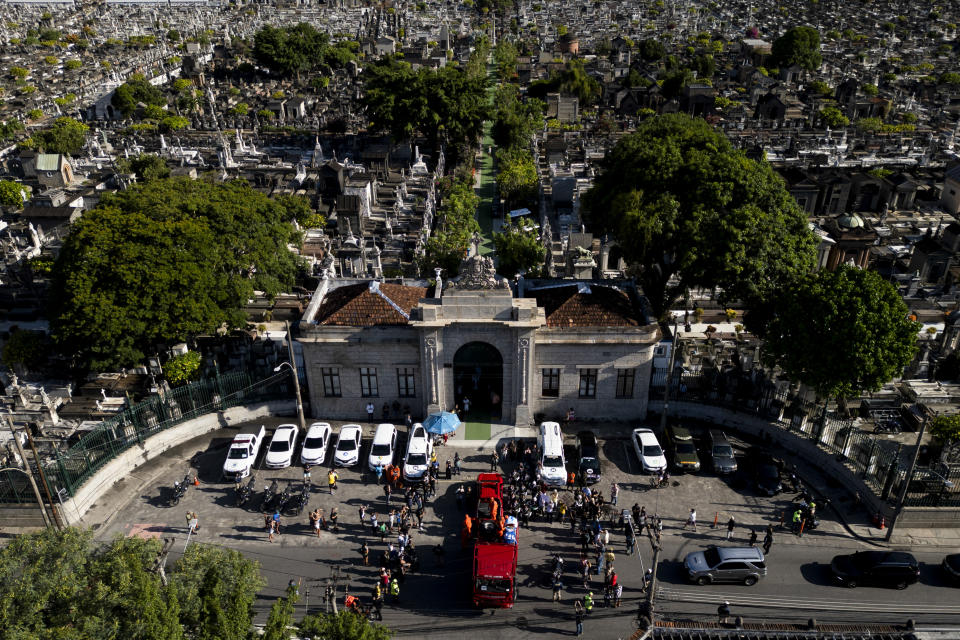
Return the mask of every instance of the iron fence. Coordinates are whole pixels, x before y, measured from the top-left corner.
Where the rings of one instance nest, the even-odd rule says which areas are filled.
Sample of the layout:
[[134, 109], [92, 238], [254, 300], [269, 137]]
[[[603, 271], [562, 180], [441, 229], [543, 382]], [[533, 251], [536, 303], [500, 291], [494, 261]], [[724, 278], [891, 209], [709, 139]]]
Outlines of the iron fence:
[[[65, 452], [58, 452], [56, 459], [44, 467], [53, 491], [65, 490], [67, 495], [74, 496], [81, 485], [107, 463], [132, 446], [155, 434], [202, 415], [235, 406], [292, 396], [290, 372], [286, 370], [254, 383], [246, 372], [232, 372], [176, 388], [164, 393], [152, 396], [106, 420], [84, 435]], [[14, 495], [21, 501], [24, 497], [22, 490], [0, 476], [0, 493], [0, 502], [4, 502], [7, 496]]]
[[[771, 379], [767, 371], [760, 369], [745, 372], [733, 367], [722, 369], [709, 369], [692, 372], [678, 368], [671, 383], [669, 399], [724, 407], [748, 415], [761, 417], [801, 438], [813, 441], [822, 449], [833, 455], [863, 480], [868, 487], [884, 500], [895, 498], [905, 475], [909, 449], [856, 427], [853, 420], [841, 417], [823, 405], [813, 403], [797, 395], [787, 382]], [[928, 472], [918, 468], [915, 473], [905, 502], [909, 506], [960, 506], [960, 467], [943, 465], [942, 475], [951, 483], [923, 481]], [[651, 399], [662, 400], [666, 383], [666, 372], [658, 369], [652, 376]]]

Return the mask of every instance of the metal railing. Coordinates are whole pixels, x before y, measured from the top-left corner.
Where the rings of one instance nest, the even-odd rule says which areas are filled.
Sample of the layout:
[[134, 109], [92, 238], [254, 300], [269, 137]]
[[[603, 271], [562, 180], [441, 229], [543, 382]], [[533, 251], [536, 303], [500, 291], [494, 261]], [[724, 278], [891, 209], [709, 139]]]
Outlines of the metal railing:
[[[290, 373], [285, 371], [258, 381], [252, 381], [246, 372], [233, 372], [185, 385], [157, 395], [151, 396], [107, 419], [85, 434], [66, 451], [58, 452], [54, 461], [47, 463], [44, 469], [52, 485], [51, 490], [64, 498], [74, 496], [83, 483], [110, 461], [132, 446], [155, 434], [202, 415], [236, 406], [293, 396]], [[0, 478], [0, 503], [15, 503], [36, 502], [13, 474], [2, 474]]]
[[[906, 475], [910, 448], [858, 428], [853, 421], [839, 416], [821, 404], [812, 403], [792, 392], [789, 384], [771, 378], [768, 371], [758, 368], [746, 373], [733, 368], [724, 371], [710, 369], [694, 372], [683, 371], [674, 377], [669, 396], [670, 402], [683, 401], [722, 407], [748, 415], [769, 420], [771, 424], [813, 442], [857, 474], [872, 491], [883, 500], [894, 498]], [[943, 506], [960, 507], [960, 467], [942, 465], [939, 473], [953, 483], [951, 487], [942, 482], [925, 481], [922, 467], [915, 471], [904, 505], [910, 506]], [[666, 376], [663, 370], [654, 371], [649, 397], [655, 401], [663, 398]]]

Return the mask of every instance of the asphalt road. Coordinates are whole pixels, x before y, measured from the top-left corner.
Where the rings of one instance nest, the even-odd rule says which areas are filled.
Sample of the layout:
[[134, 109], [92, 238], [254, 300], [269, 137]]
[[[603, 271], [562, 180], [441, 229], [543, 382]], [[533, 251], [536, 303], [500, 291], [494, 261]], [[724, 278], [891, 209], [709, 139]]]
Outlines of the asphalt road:
[[[924, 563], [920, 583], [901, 591], [861, 587], [853, 590], [831, 585], [827, 569], [833, 554], [855, 551], [859, 543], [838, 533], [812, 532], [800, 540], [786, 532], [778, 533], [768, 564], [768, 575], [757, 586], [686, 584], [681, 561], [687, 552], [723, 542], [725, 527], [710, 529], [715, 512], [722, 524], [733, 513], [739, 522], [754, 525], [775, 520], [790, 499], [758, 497], [710, 474], [678, 477], [673, 486], [657, 491], [647, 490], [648, 478], [636, 475], [636, 463], [628, 441], [612, 439], [601, 442], [604, 481], [598, 486], [607, 494], [611, 480], [621, 483], [620, 505], [625, 508], [636, 502], [664, 515], [665, 527], [656, 606], [658, 616], [713, 619], [722, 600], [730, 600], [733, 613], [746, 619], [854, 622], [901, 622], [913, 617], [920, 624], [960, 625], [960, 590], [943, 585], [937, 569], [944, 552], [915, 554]], [[334, 573], [340, 572], [338, 602], [342, 602], [344, 588], [365, 597], [374, 582], [377, 568], [360, 566], [358, 550], [364, 539], [370, 545], [372, 566], [386, 545], [358, 524], [358, 504], [373, 505], [382, 519], [387, 507], [377, 485], [357, 469], [341, 470], [340, 490], [333, 497], [327, 492], [324, 469], [313, 469], [314, 489], [308, 509], [340, 507], [341, 532], [312, 535], [305, 514], [286, 520], [285, 531], [276, 543], [267, 542], [257, 494], [250, 508], [236, 508], [233, 484], [221, 480], [220, 471], [233, 431], [227, 429], [194, 441], [137, 470], [140, 492], [121, 486], [102, 500], [113, 515], [97, 532], [101, 540], [119, 534], [178, 538], [169, 561], [174, 563], [186, 544], [185, 512], [197, 511], [203, 528], [190, 544], [218, 544], [239, 550], [259, 563], [267, 584], [256, 605], [260, 622], [291, 579], [303, 581], [297, 613], [324, 611], [323, 588]], [[441, 481], [422, 533], [413, 532], [422, 560], [420, 574], [411, 574], [402, 587], [400, 604], [384, 607], [384, 622], [402, 636], [449, 637], [452, 632], [480, 629], [484, 638], [514, 638], [547, 633], [573, 634], [573, 601], [587, 593], [576, 576], [580, 540], [568, 527], [535, 522], [520, 532], [518, 581], [519, 599], [512, 610], [476, 611], [469, 606], [470, 559], [460, 548], [458, 534], [462, 514], [456, 510], [454, 494], [458, 482], [474, 480], [478, 472], [489, 470], [489, 453], [467, 448], [439, 448], [440, 466], [458, 450], [465, 459], [463, 477]], [[584, 625], [590, 638], [628, 638], [636, 629], [635, 619], [643, 570], [651, 564], [652, 551], [644, 540], [637, 555], [626, 557], [623, 535], [617, 530], [611, 537], [624, 598], [621, 608], [604, 609], [601, 588], [593, 591], [597, 606]], [[546, 581], [548, 560], [554, 551], [564, 556], [566, 587], [561, 604], [553, 602]], [[166, 500], [172, 480], [181, 478], [192, 460], [202, 485], [190, 488], [180, 505], [171, 508]], [[297, 466], [282, 470], [257, 472], [258, 491], [275, 478], [298, 487], [303, 473]], [[679, 529], [691, 504], [708, 522], [696, 533]], [[438, 566], [430, 550], [441, 541], [446, 551], [446, 567]], [[360, 460], [365, 459], [372, 429], [367, 428]]]

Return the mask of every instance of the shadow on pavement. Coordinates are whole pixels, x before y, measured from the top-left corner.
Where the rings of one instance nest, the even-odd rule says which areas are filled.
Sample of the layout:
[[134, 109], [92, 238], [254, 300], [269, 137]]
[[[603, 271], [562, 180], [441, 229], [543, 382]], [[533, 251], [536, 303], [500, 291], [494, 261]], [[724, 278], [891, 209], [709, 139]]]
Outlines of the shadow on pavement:
[[818, 562], [814, 562], [801, 565], [800, 570], [802, 576], [808, 583], [820, 586], [836, 586], [837, 584], [832, 578], [829, 566]]

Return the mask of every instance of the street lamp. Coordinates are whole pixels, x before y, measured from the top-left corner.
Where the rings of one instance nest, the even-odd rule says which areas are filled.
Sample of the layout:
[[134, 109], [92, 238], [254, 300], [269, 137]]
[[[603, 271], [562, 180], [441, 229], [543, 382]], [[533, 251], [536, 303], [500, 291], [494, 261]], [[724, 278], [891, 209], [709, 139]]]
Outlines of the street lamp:
[[289, 361], [283, 362], [273, 369], [275, 372], [279, 372], [281, 368], [285, 365], [289, 367], [293, 376], [296, 398], [298, 417], [301, 430], [306, 430], [298, 373], [294, 364], [295, 358], [292, 343], [293, 339], [290, 329], [289, 322], [286, 322], [286, 328], [288, 345]]
[[290, 363], [286, 361], [274, 368], [274, 372], [278, 372], [285, 366], [289, 367], [290, 370], [293, 377], [296, 397], [297, 407], [300, 428], [305, 430], [305, 421], [298, 376], [296, 369]]

